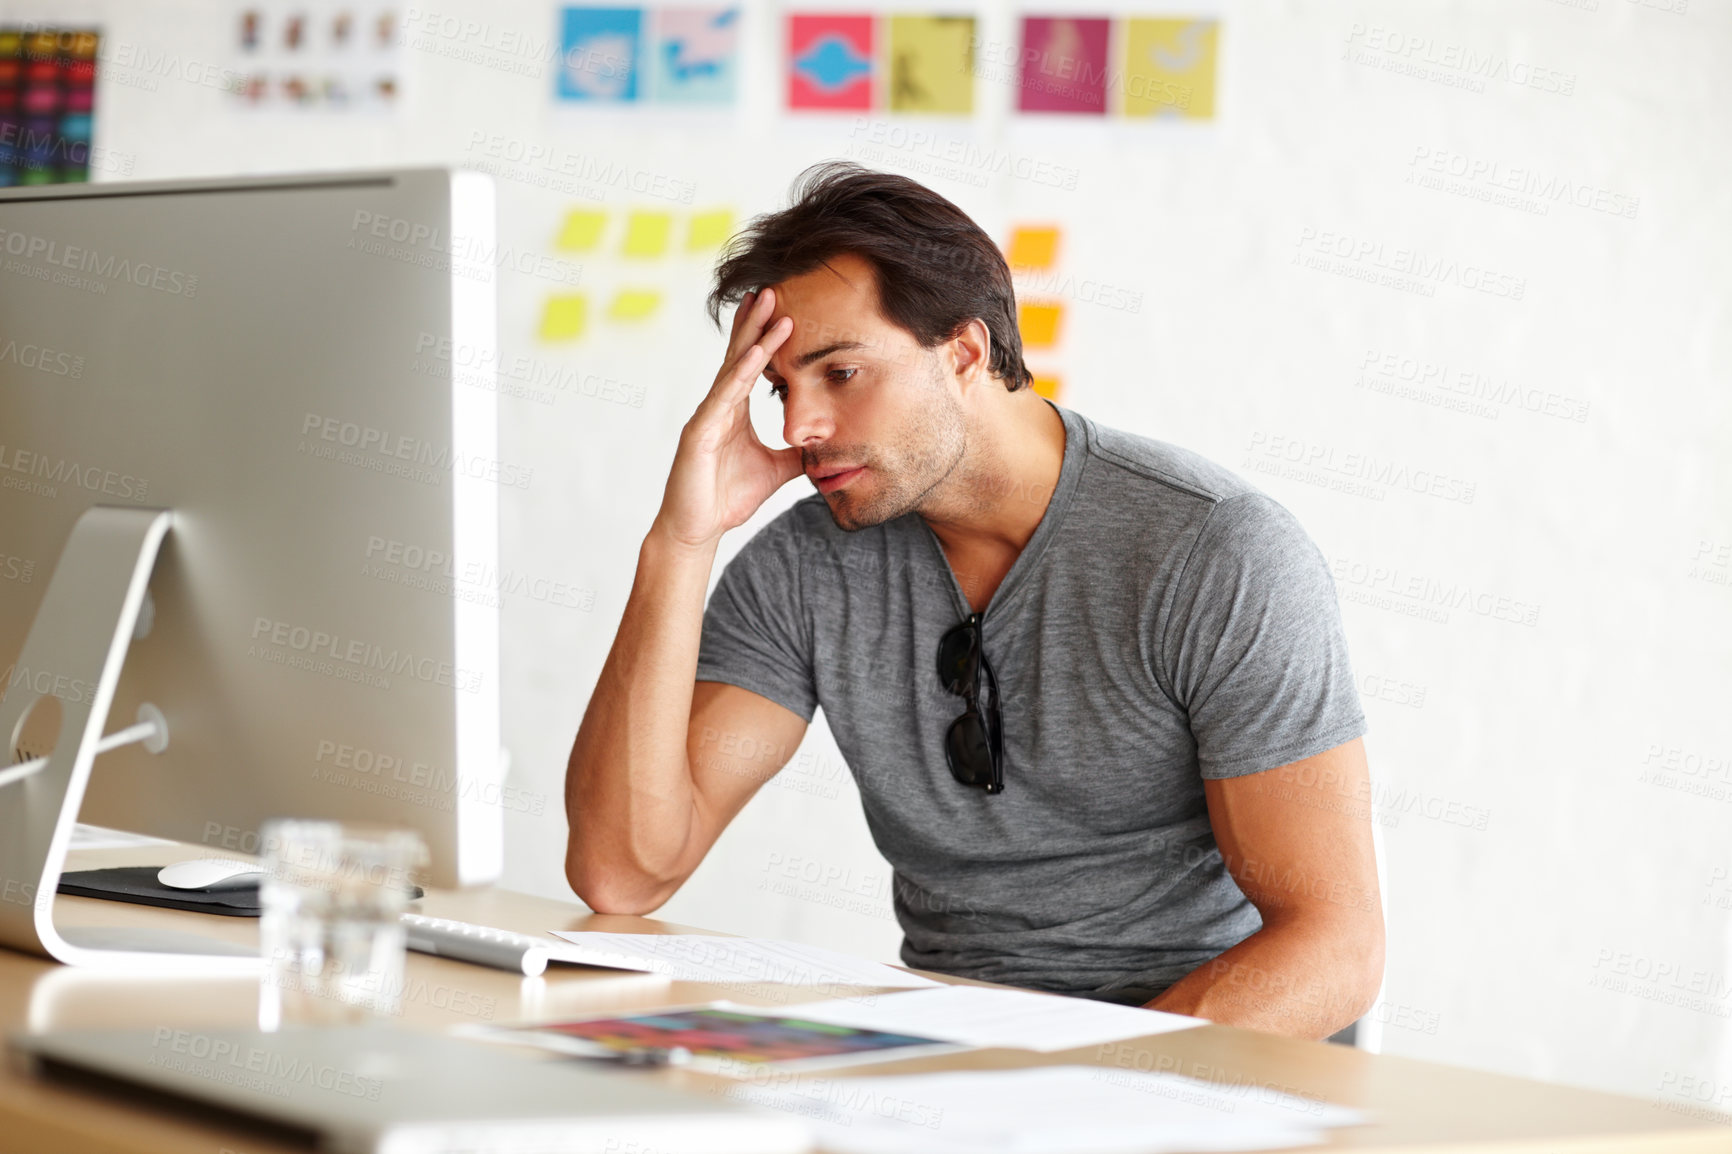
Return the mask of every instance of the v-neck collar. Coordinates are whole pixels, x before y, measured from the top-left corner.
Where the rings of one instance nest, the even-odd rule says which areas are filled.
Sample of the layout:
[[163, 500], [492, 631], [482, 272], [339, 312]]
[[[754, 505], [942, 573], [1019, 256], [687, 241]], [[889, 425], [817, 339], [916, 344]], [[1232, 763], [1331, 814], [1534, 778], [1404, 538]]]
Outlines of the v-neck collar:
[[[1066, 510], [1080, 479], [1083, 458], [1086, 450], [1083, 420], [1078, 414], [1047, 400], [1063, 421], [1065, 440], [1060, 472], [1040, 522], [981, 612], [983, 620], [1015, 595], [1025, 580], [1025, 575], [1037, 565]], [[930, 545], [938, 563], [948, 578], [953, 598], [965, 617], [974, 613], [936, 534], [921, 516], [913, 514]]]

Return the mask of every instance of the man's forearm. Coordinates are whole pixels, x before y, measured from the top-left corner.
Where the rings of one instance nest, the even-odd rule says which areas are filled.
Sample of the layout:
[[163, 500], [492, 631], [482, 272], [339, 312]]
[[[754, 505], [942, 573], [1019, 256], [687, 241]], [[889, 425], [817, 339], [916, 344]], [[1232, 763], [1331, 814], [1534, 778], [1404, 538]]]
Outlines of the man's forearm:
[[1381, 917], [1356, 921], [1338, 920], [1321, 925], [1298, 920], [1265, 927], [1194, 971], [1149, 1003], [1149, 1008], [1203, 1017], [1218, 1023], [1291, 1036], [1323, 1039], [1356, 1020], [1371, 1008], [1381, 982], [1384, 940]]
[[616, 637], [580, 726], [567, 768], [566, 803], [571, 838], [567, 858], [568, 881], [592, 908], [625, 909], [660, 904], [657, 895], [677, 871], [691, 832], [694, 809], [693, 787], [686, 751], [704, 600], [715, 551], [676, 546], [652, 528], [641, 549], [634, 583]]

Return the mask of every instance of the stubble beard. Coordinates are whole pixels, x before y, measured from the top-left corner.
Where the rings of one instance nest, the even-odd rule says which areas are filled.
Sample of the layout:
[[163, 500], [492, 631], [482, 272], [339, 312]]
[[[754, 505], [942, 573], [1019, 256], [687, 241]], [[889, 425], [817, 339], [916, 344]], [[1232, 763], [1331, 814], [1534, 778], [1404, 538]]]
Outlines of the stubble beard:
[[864, 458], [869, 477], [878, 484], [879, 490], [869, 497], [857, 495], [847, 487], [824, 496], [836, 525], [847, 533], [868, 528], [918, 510], [931, 492], [951, 477], [964, 458], [967, 445], [967, 425], [961, 406], [943, 385], [934, 364], [929, 395], [932, 408], [917, 411], [887, 451]]

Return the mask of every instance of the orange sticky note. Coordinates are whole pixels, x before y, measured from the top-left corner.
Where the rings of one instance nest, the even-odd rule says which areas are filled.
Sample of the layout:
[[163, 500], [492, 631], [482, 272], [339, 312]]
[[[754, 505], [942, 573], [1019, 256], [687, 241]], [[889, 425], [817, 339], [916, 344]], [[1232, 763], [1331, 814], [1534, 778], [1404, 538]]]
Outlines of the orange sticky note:
[[1056, 303], [1025, 303], [1018, 306], [1019, 329], [1024, 346], [1034, 348], [1049, 347], [1057, 343], [1064, 306]]
[[1055, 226], [1019, 226], [1013, 229], [1007, 255], [1007, 263], [1014, 268], [1050, 269], [1055, 263], [1059, 238], [1059, 228]]
[[583, 294], [562, 294], [548, 297], [545, 303], [539, 330], [540, 339], [544, 341], [558, 341], [575, 339], [581, 336], [586, 328], [587, 316], [587, 297]]
[[1032, 379], [1031, 386], [1038, 395], [1057, 402], [1059, 398], [1061, 383], [1060, 378], [1053, 376], [1044, 376], [1037, 374]]

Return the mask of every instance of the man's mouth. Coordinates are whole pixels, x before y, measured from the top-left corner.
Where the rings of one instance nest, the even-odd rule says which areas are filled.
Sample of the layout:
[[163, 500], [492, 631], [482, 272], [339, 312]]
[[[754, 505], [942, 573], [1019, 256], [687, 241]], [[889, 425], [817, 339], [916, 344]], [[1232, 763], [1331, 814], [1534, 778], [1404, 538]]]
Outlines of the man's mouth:
[[848, 483], [864, 470], [865, 466], [848, 466], [840, 467], [828, 466], [823, 469], [810, 475], [820, 493], [827, 493], [840, 488]]

